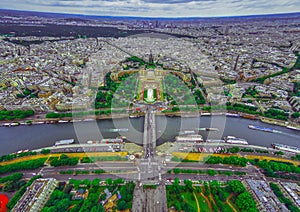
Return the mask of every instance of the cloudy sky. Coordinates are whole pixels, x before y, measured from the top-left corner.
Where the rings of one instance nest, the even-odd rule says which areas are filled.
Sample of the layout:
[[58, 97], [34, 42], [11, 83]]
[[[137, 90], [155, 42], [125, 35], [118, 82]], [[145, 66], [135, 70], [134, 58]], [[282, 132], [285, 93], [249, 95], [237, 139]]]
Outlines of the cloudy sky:
[[27, 10], [34, 11], [54, 12], [93, 15], [129, 16], [160, 17], [203, 17], [228, 16], [262, 14], [287, 13], [294, 12], [300, 12], [300, 0], [0, 0], [0, 8], [5, 9]]

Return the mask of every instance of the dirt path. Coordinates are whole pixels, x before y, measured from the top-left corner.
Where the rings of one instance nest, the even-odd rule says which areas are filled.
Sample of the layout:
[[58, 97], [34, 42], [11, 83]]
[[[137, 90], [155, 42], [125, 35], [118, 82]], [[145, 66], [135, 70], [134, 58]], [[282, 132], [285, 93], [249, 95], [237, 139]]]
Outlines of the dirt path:
[[202, 197], [204, 197], [208, 204], [208, 206], [210, 209], [210, 211], [213, 211], [212, 206], [208, 198], [202, 193], [201, 192]]
[[211, 199], [216, 206], [215, 198], [214, 200], [214, 198], [212, 194], [212, 192], [210, 195]]
[[234, 195], [233, 194], [229, 194], [231, 195], [226, 199], [226, 202], [231, 208], [234, 212], [238, 212], [237, 211], [234, 207], [230, 202], [230, 200], [229, 202], [230, 198]]
[[194, 197], [195, 198], [198, 210], [198, 212], [202, 211], [200, 209], [200, 208], [198, 200], [196, 195], [194, 191], [193, 193]]

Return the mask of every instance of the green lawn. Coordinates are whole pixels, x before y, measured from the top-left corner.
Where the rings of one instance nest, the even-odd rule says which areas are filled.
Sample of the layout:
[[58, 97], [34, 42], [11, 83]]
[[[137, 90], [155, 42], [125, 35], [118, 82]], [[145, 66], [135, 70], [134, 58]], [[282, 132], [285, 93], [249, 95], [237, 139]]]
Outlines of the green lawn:
[[198, 211], [197, 204], [194, 197], [193, 193], [186, 192], [182, 194], [182, 196], [184, 200], [184, 202], [188, 203], [189, 205], [193, 207], [195, 211]]
[[[224, 201], [224, 202], [220, 200], [218, 195], [214, 197], [211, 193], [207, 198], [207, 199], [202, 196], [201, 193], [194, 190], [194, 192], [197, 198], [200, 207], [200, 211], [203, 212], [217, 211], [218, 210], [224, 212], [232, 212], [234, 211], [226, 201]], [[175, 192], [172, 193], [171, 188], [172, 190], [172, 186], [167, 186], [167, 195], [168, 207], [171, 208], [171, 207], [179, 204], [180, 205], [185, 202], [193, 208], [193, 210], [197, 211], [197, 204], [195, 199], [193, 193], [186, 190], [184, 186], [180, 186], [180, 196]], [[227, 199], [230, 195], [230, 193], [224, 187], [219, 188], [223, 191], [225, 199]], [[233, 202], [235, 201], [235, 197], [233, 196], [231, 201], [230, 202], [233, 207], [238, 211], [237, 207]], [[202, 192], [204, 189], [204, 187], [202, 187]], [[210, 209], [210, 204], [211, 206], [212, 209]]]
[[196, 197], [197, 197], [200, 208], [201, 211], [206, 212], [210, 212], [209, 204], [208, 203], [204, 197], [199, 193], [196, 193]]
[[184, 202], [188, 203], [193, 209], [193, 211], [198, 211], [197, 208], [197, 204], [194, 198], [194, 197], [193, 193], [187, 192], [182, 192], [180, 198], [181, 196], [181, 199], [177, 199], [175, 195], [170, 194], [170, 188], [171, 187], [167, 186], [167, 202], [168, 208], [170, 208], [179, 202], [183, 201]]

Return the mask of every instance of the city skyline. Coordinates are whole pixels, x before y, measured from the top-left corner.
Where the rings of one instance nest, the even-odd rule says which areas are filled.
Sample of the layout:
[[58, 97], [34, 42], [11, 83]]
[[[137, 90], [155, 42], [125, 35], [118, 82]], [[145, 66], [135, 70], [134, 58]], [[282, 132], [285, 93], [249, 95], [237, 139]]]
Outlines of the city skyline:
[[51, 12], [60, 13], [105, 16], [126, 16], [149, 17], [215, 17], [238, 16], [258, 15], [267, 14], [296, 13], [300, 11], [300, 3], [295, 0], [285, 1], [275, 0], [271, 2], [265, 0], [263, 1], [254, 1], [244, 0], [242, 1], [230, 0], [168, 0], [163, 2], [156, 0], [128, 0], [124, 1], [116, 0], [111, 1], [103, 0], [86, 0], [82, 1], [74, 0], [67, 0], [63, 1], [59, 0], [51, 0], [46, 2], [41, 0], [27, 0], [23, 1], [17, 0], [4, 0], [0, 2], [0, 8], [4, 9], [21, 10], [28, 11]]

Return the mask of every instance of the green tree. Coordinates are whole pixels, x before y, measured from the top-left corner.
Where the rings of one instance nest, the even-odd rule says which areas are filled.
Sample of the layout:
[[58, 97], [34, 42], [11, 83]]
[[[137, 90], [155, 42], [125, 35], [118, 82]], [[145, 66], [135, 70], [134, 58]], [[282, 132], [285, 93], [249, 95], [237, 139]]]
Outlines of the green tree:
[[244, 186], [240, 181], [236, 180], [232, 180], [228, 182], [228, 185], [231, 191], [232, 191], [239, 194], [245, 192], [246, 190]]
[[244, 192], [242, 193], [238, 196], [236, 200], [236, 204], [241, 210], [246, 212], [251, 211], [257, 211], [256, 207], [256, 203], [248, 192]]
[[112, 185], [113, 184], [113, 180], [111, 178], [107, 178], [105, 181], [106, 184], [108, 185]]
[[57, 206], [56, 204], [57, 210], [59, 212], [63, 212], [67, 211], [68, 207], [69, 209], [70, 204], [70, 200], [67, 198], [65, 198], [58, 202]]
[[93, 187], [98, 187], [101, 180], [98, 178], [94, 178], [96, 179], [93, 179], [91, 184], [92, 184]]
[[48, 154], [52, 151], [49, 149], [42, 149], [41, 152], [41, 154]]
[[233, 147], [227, 150], [231, 153], [237, 153], [241, 150], [240, 149], [239, 147]]
[[117, 209], [120, 210], [124, 210], [128, 208], [127, 203], [123, 200], [119, 200], [117, 204]]
[[207, 170], [207, 174], [211, 176], [213, 176], [217, 174], [218, 173], [214, 170]]

